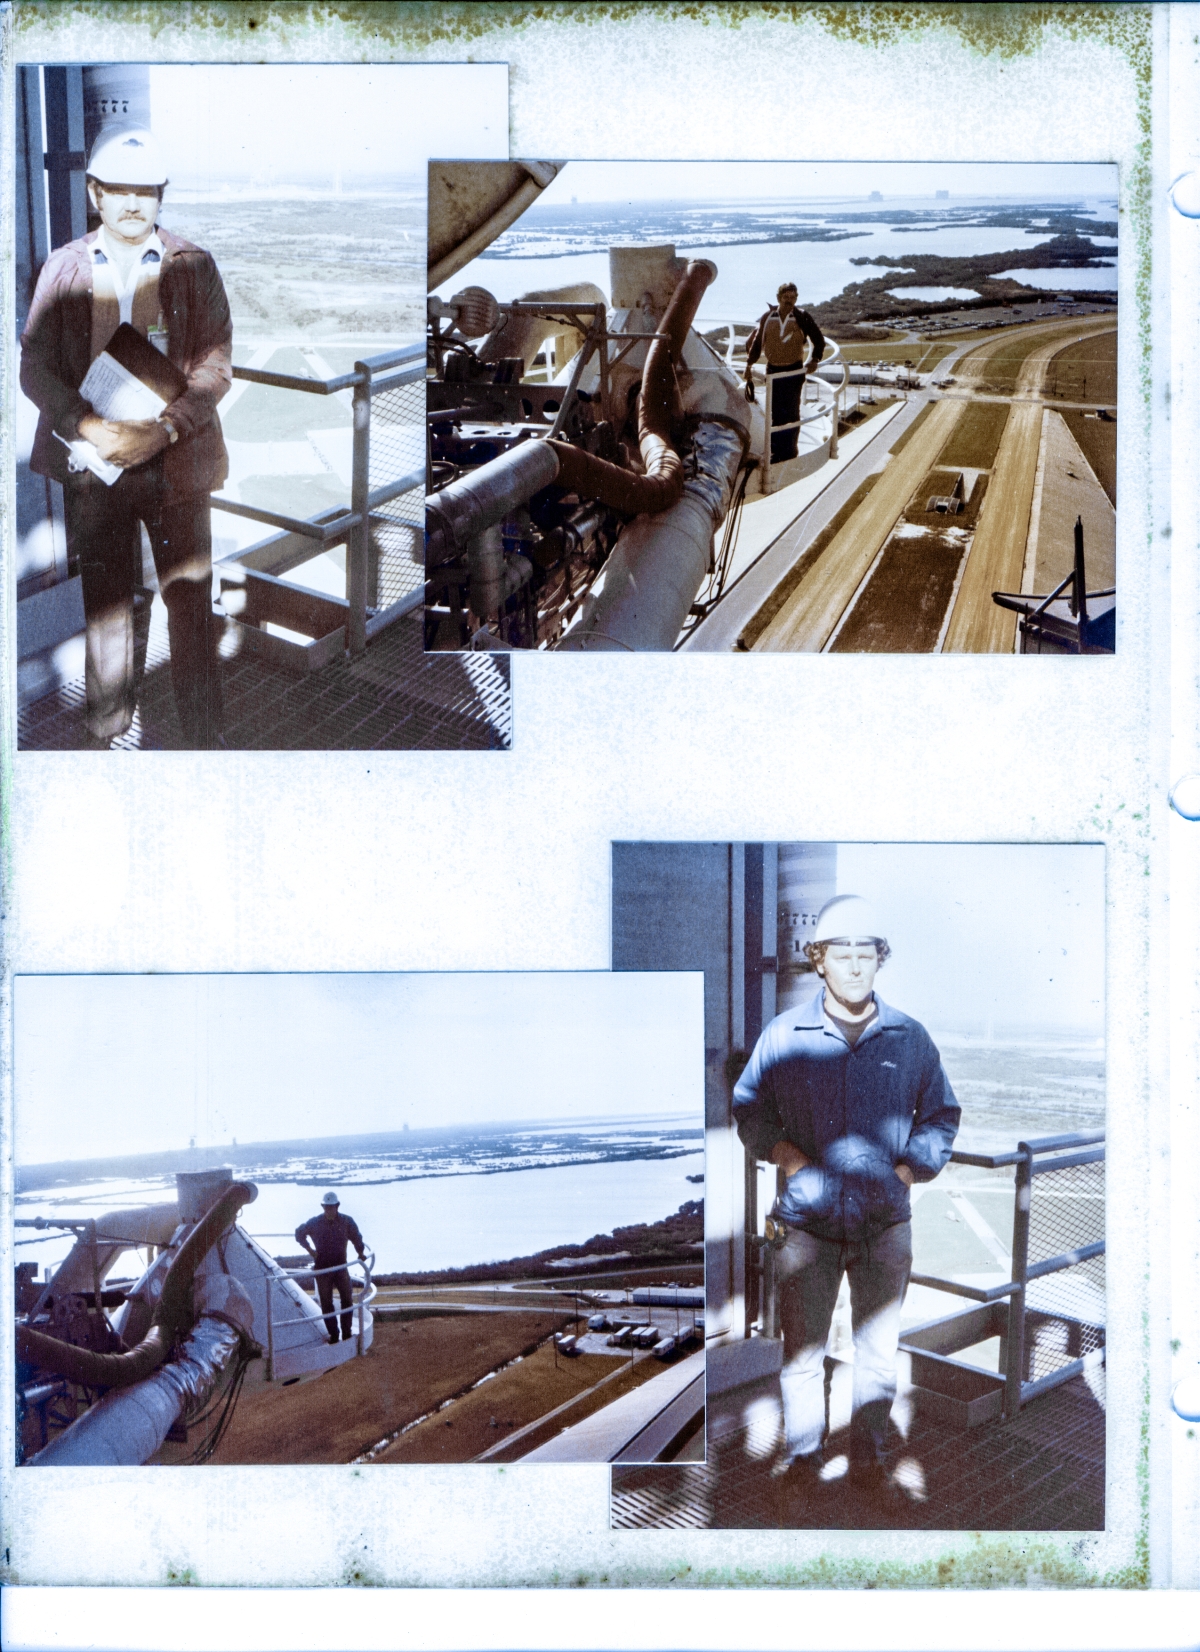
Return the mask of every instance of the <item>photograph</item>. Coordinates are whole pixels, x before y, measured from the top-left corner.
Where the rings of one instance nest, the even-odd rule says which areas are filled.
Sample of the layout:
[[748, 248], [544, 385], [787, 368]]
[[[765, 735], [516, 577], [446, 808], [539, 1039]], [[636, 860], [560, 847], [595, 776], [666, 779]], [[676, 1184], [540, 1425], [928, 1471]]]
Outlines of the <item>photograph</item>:
[[625, 651], [1108, 654], [1115, 651], [1118, 168], [1099, 164], [832, 162], [448, 162], [429, 162], [428, 455], [426, 648]]
[[613, 845], [613, 969], [705, 971], [707, 1460], [691, 1468], [613, 1468], [611, 1521], [617, 1529], [664, 1526], [846, 1530], [1103, 1530], [1105, 1526], [1105, 881], [1102, 845], [783, 843]]
[[505, 749], [512, 735], [507, 661], [427, 662], [422, 650], [424, 410], [420, 269], [425, 238], [425, 162], [433, 144], [505, 145], [507, 77], [503, 66], [110, 64], [21, 65], [16, 84], [17, 366], [15, 587], [20, 750]]
[[704, 1182], [702, 980], [698, 974], [19, 976], [15, 994], [15, 1201], [17, 1461], [27, 1467], [704, 1461]]

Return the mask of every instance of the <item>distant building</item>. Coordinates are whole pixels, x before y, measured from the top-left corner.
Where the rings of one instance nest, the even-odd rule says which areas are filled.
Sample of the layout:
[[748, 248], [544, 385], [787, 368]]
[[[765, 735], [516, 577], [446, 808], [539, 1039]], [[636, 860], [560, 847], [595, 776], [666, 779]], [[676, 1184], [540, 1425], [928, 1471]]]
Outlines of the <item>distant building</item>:
[[935, 199], [942, 200], [949, 200], [949, 191], [945, 189], [940, 189], [935, 192]]
[[879, 190], [870, 191], [869, 200], [873, 202], [882, 201], [882, 195]]

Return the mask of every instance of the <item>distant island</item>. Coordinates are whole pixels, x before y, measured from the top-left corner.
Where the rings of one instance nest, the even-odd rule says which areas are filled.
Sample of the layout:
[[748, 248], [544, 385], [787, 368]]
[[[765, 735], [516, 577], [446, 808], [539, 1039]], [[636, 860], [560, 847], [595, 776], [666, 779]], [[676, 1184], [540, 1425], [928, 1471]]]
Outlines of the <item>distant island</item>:
[[489, 1126], [460, 1126], [242, 1144], [213, 1145], [15, 1167], [15, 1190], [18, 1195], [110, 1179], [170, 1178], [177, 1174], [229, 1165], [235, 1175], [267, 1185], [363, 1187], [468, 1174], [484, 1175], [553, 1167], [670, 1159], [697, 1154], [702, 1148], [703, 1128], [670, 1120], [613, 1119], [581, 1124], [511, 1121]]
[[375, 1274], [376, 1285], [397, 1286], [443, 1285], [524, 1280], [544, 1273], [562, 1260], [582, 1259], [579, 1268], [562, 1269], [556, 1278], [560, 1288], [569, 1288], [571, 1282], [613, 1267], [618, 1262], [624, 1270], [642, 1267], [703, 1267], [704, 1200], [688, 1200], [674, 1214], [654, 1223], [617, 1227], [610, 1234], [596, 1235], [580, 1244], [555, 1246], [525, 1257], [458, 1268], [424, 1272]]

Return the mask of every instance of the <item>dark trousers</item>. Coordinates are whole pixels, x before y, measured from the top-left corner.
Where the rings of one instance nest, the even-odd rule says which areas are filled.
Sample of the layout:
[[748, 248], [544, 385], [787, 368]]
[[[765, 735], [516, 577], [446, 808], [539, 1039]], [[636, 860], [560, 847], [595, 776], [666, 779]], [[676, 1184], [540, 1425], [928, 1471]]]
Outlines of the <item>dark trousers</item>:
[[788, 1455], [807, 1456], [819, 1450], [824, 1432], [824, 1354], [843, 1273], [849, 1278], [854, 1358], [850, 1456], [861, 1463], [878, 1460], [884, 1448], [889, 1414], [898, 1388], [896, 1367], [901, 1311], [911, 1269], [911, 1223], [905, 1222], [887, 1228], [872, 1239], [850, 1244], [824, 1240], [793, 1228], [774, 1259], [784, 1345], [781, 1384]]
[[66, 482], [64, 496], [68, 555], [78, 557], [86, 623], [87, 730], [95, 737], [111, 739], [127, 731], [132, 722], [138, 694], [132, 600], [141, 580], [140, 522], [145, 524], [152, 547], [160, 592], [167, 609], [171, 675], [182, 739], [188, 749], [210, 749], [223, 726], [218, 646], [219, 634], [211, 603], [212, 564], [209, 495], [164, 500], [161, 458], [124, 472], [111, 488], [89, 473]]
[[[772, 415], [771, 458], [773, 463], [797, 457], [799, 429], [775, 431], [774, 426], [790, 424], [799, 419], [801, 398], [805, 376], [798, 372], [796, 377], [776, 383], [772, 388]], [[790, 367], [768, 365], [766, 371], [769, 376], [797, 371]]]
[[338, 1341], [338, 1326], [337, 1317], [332, 1310], [335, 1287], [339, 1295], [341, 1306], [341, 1332], [343, 1340], [350, 1340], [353, 1334], [353, 1291], [351, 1278], [347, 1268], [343, 1268], [337, 1272], [317, 1274], [317, 1290], [330, 1341]]

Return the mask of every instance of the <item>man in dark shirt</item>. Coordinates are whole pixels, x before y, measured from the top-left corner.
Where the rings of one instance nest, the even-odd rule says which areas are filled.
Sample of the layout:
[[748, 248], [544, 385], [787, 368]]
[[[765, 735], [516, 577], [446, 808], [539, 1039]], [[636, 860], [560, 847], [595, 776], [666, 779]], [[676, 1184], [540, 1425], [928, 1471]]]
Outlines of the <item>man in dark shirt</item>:
[[353, 1325], [353, 1286], [346, 1262], [347, 1243], [353, 1244], [361, 1261], [365, 1259], [365, 1246], [359, 1229], [353, 1219], [340, 1213], [338, 1196], [330, 1190], [322, 1198], [323, 1213], [295, 1229], [295, 1238], [313, 1260], [318, 1294], [330, 1342], [338, 1342], [338, 1321], [333, 1309], [334, 1289], [338, 1291], [341, 1307], [341, 1333], [343, 1340], [351, 1340]]
[[923, 1026], [875, 997], [873, 979], [891, 950], [865, 900], [842, 895], [824, 907], [806, 952], [824, 986], [809, 1003], [775, 1018], [765, 1029], [736, 1087], [732, 1101], [739, 1135], [751, 1153], [780, 1167], [788, 1178], [771, 1214], [784, 1239], [774, 1258], [784, 1345], [781, 1379], [786, 1443], [776, 1470], [802, 1482], [819, 1478], [824, 1427], [824, 1353], [843, 1273], [849, 1279], [854, 1346], [850, 1471], [855, 1483], [891, 1494], [881, 1457], [894, 1394], [900, 1313], [911, 1267], [910, 1186], [933, 1179], [949, 1159], [961, 1114], [933, 1043]]

